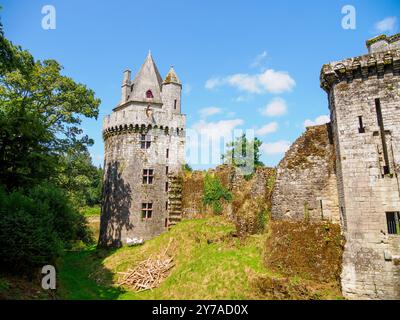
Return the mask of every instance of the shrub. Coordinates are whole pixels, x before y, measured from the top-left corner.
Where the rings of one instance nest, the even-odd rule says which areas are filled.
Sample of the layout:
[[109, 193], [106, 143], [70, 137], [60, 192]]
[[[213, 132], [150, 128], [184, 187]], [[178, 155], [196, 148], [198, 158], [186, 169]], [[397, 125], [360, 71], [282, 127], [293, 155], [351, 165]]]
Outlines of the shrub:
[[62, 254], [64, 248], [69, 246], [72, 240], [82, 240], [88, 243], [91, 238], [85, 223], [84, 217], [71, 208], [67, 199], [60, 190], [49, 185], [40, 185], [29, 192], [15, 191], [8, 193], [0, 188], [0, 254], [1, 268], [8, 271], [15, 272], [33, 273], [35, 268], [48, 264], [54, 264], [55, 260]]
[[232, 195], [227, 188], [223, 186], [218, 178], [208, 174], [206, 174], [204, 181], [204, 186], [203, 203], [207, 206], [212, 206], [214, 214], [222, 214], [222, 207], [221, 200], [232, 201]]

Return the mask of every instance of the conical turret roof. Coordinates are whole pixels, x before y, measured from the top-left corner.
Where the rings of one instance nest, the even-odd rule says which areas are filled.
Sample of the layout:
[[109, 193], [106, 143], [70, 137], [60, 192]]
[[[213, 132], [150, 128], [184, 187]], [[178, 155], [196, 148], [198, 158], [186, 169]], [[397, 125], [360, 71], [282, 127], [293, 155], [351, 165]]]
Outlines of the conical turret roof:
[[171, 67], [163, 83], [165, 83], [163, 84], [173, 83], [181, 85], [181, 83], [178, 77], [175, 72], [173, 67], [171, 65]]
[[144, 62], [139, 71], [136, 75], [133, 81], [133, 87], [132, 92], [129, 99], [131, 101], [148, 102], [149, 100], [146, 94], [150, 89], [153, 97], [151, 100], [153, 102], [162, 103], [161, 96], [161, 91], [162, 79], [155, 63], [152, 56], [150, 50]]

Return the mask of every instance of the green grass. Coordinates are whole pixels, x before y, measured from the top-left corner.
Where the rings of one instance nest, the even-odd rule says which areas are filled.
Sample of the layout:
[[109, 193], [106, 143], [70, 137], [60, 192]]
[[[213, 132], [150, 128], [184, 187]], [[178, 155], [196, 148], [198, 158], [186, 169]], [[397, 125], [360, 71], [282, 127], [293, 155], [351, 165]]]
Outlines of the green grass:
[[[217, 299], [263, 299], [276, 297], [262, 293], [268, 291], [272, 279], [284, 279], [281, 275], [268, 270], [263, 262], [266, 234], [253, 235], [243, 240], [233, 237], [234, 225], [221, 215], [202, 219], [184, 220], [170, 230], [136, 247], [125, 247], [115, 250], [100, 250], [93, 246], [79, 251], [68, 251], [58, 269], [58, 297], [64, 299]], [[169, 276], [156, 289], [140, 292], [135, 292], [126, 287], [122, 288], [117, 286], [119, 276], [118, 272], [123, 272], [130, 268], [134, 268], [141, 261], [164, 252], [168, 248], [167, 253], [173, 256], [175, 264]], [[339, 295], [337, 287], [302, 279], [301, 277], [295, 275], [287, 277], [293, 285], [301, 283], [306, 285], [313, 291], [308, 295], [301, 294], [303, 290], [293, 286], [288, 287], [293, 293], [289, 298], [294, 297], [324, 299], [336, 299]], [[266, 286], [260, 289], [260, 278], [267, 279]]]
[[87, 217], [96, 216], [100, 216], [101, 210], [100, 206], [96, 205], [97, 206], [89, 207], [85, 207], [81, 209], [80, 210], [80, 211], [83, 215]]
[[[243, 243], [238, 239], [231, 236], [234, 226], [221, 217], [213, 217], [205, 219], [183, 221], [169, 231], [153, 239], [138, 247], [124, 247], [115, 251], [96, 250], [93, 246], [82, 251], [67, 252], [59, 272], [60, 297], [66, 299], [244, 299], [252, 297], [252, 292], [249, 282], [249, 276], [254, 273], [268, 273], [263, 265], [261, 251], [263, 239], [262, 235], [252, 236]], [[126, 288], [122, 289], [115, 286], [118, 278], [117, 271], [124, 271], [150, 256], [162, 252], [166, 247], [170, 243], [168, 253], [173, 255], [175, 264], [169, 277], [155, 290], [140, 292], [133, 292]]]

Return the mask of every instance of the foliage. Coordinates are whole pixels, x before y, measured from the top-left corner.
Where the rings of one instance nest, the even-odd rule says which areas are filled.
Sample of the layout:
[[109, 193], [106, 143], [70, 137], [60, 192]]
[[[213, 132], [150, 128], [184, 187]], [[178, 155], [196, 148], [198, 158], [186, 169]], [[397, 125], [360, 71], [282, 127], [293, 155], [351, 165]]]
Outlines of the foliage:
[[75, 206], [79, 208], [86, 206], [90, 206], [99, 205], [101, 201], [102, 191], [102, 182], [103, 170], [94, 166], [88, 150], [75, 150], [71, 149], [60, 157], [60, 164], [54, 179], [57, 184], [66, 191], [69, 197]]
[[93, 91], [61, 74], [62, 66], [53, 60], [35, 61], [31, 54], [14, 45], [1, 34], [0, 71], [0, 181], [9, 191], [17, 187], [29, 188], [50, 178], [56, 169], [60, 155], [71, 149], [83, 150], [94, 142], [79, 128], [81, 117], [97, 118], [100, 100], [95, 98]]
[[247, 168], [252, 168], [253, 169], [257, 167], [264, 166], [260, 159], [260, 148], [263, 142], [256, 137], [255, 136], [254, 140], [248, 140], [245, 134], [241, 136], [236, 138], [236, 140], [229, 143], [227, 143], [228, 151], [223, 155], [221, 157], [224, 162], [228, 164], [232, 164], [237, 167], [241, 168], [249, 175], [249, 179], [251, 179], [250, 174], [254, 171]]
[[185, 172], [192, 172], [193, 170], [191, 166], [188, 164], [186, 163], [182, 165], [182, 170]]
[[218, 178], [213, 176], [207, 173], [204, 179], [204, 186], [203, 203], [206, 205], [212, 206], [214, 214], [222, 214], [222, 207], [221, 200], [232, 201], [232, 194], [223, 186]]
[[90, 233], [82, 216], [69, 206], [68, 200], [60, 190], [50, 185], [40, 185], [25, 193], [18, 191], [7, 193], [4, 189], [0, 189], [0, 252], [1, 268], [13, 272], [21, 272], [32, 273], [36, 267], [54, 263], [56, 258], [62, 254], [62, 249], [69, 246], [71, 239], [79, 239], [88, 242], [90, 238]]

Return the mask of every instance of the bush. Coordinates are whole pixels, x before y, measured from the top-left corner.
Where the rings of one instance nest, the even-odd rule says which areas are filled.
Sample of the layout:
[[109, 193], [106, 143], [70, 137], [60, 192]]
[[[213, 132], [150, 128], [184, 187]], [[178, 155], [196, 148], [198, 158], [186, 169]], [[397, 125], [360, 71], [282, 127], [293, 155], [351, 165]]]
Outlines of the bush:
[[91, 238], [83, 217], [70, 206], [67, 199], [60, 190], [49, 185], [41, 185], [28, 192], [16, 191], [9, 193], [0, 188], [0, 254], [1, 268], [9, 271], [31, 273], [38, 267], [48, 264], [54, 264], [55, 260], [62, 254], [64, 248], [69, 246], [73, 240], [82, 240], [88, 243]]
[[223, 186], [218, 178], [210, 175], [206, 174], [204, 181], [204, 188], [203, 203], [206, 205], [212, 206], [214, 214], [222, 214], [222, 207], [221, 200], [232, 201], [232, 194], [228, 190], [228, 189]]

